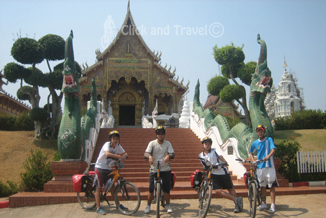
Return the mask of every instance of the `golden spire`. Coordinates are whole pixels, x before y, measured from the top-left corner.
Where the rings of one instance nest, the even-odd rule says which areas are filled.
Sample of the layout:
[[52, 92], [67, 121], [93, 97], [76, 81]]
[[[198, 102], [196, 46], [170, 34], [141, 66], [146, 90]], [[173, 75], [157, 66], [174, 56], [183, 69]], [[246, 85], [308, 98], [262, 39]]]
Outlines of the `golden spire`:
[[285, 55], [284, 57], [284, 62], [283, 66], [285, 69], [286, 72], [286, 67], [288, 66], [285, 59]]

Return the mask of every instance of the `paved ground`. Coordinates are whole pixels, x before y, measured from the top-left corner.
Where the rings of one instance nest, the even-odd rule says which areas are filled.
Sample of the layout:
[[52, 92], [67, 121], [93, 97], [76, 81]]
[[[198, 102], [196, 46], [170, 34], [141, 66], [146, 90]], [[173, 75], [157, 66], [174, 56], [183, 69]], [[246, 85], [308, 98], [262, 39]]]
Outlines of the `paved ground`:
[[[119, 218], [124, 217], [129, 217], [119, 213], [115, 208], [106, 206], [103, 207], [107, 213], [105, 216], [97, 215], [94, 210], [90, 211], [83, 210], [78, 203], [73, 203], [69, 204], [61, 204], [40, 206], [16, 208], [8, 208], [0, 209], [0, 217], [3, 218], [81, 218], [109, 217]], [[257, 211], [256, 217], [309, 217], [313, 218], [318, 217], [325, 217], [326, 211], [325, 203], [326, 201], [326, 194], [310, 194], [308, 195], [297, 195], [277, 196], [276, 212], [274, 215], [270, 215], [267, 211]], [[237, 214], [233, 213], [234, 205], [232, 202], [226, 199], [213, 199], [212, 204], [207, 216], [208, 218], [227, 217], [249, 217], [249, 205], [247, 199], [244, 199], [244, 208], [243, 212]], [[174, 200], [170, 202], [174, 211], [172, 214], [168, 214], [162, 209], [162, 218], [171, 217], [198, 217], [198, 200], [192, 199], [187, 199], [183, 200]], [[142, 201], [139, 211], [132, 216], [137, 217], [156, 217], [156, 216], [153, 204], [151, 214], [144, 214], [146, 202]], [[269, 205], [270, 200], [267, 196], [267, 204]]]

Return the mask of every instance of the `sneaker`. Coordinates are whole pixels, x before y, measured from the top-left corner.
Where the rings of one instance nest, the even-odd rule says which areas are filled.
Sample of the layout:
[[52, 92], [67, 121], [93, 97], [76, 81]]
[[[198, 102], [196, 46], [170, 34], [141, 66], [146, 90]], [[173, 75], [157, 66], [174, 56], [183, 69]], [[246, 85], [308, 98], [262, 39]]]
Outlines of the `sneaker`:
[[243, 198], [242, 197], [238, 197], [236, 200], [238, 204], [239, 208], [240, 213], [243, 209]]
[[263, 210], [268, 208], [266, 204], [267, 203], [262, 202], [262, 204], [256, 209], [261, 210]]
[[167, 213], [172, 213], [173, 211], [170, 205], [171, 204], [166, 204], [166, 209]]
[[106, 215], [106, 212], [102, 209], [100, 208], [96, 210], [96, 213], [103, 215]]
[[234, 202], [235, 202], [235, 206], [234, 213], [239, 213], [240, 211], [239, 203], [239, 199], [237, 197]]
[[144, 212], [146, 214], [150, 213], [150, 205], [147, 205]]
[[234, 213], [239, 213], [240, 211], [238, 204], [236, 203], [234, 211]]
[[269, 210], [270, 213], [275, 213], [275, 204], [272, 204]]
[[121, 204], [120, 203], [119, 208], [123, 210], [128, 210], [128, 208], [127, 208]]

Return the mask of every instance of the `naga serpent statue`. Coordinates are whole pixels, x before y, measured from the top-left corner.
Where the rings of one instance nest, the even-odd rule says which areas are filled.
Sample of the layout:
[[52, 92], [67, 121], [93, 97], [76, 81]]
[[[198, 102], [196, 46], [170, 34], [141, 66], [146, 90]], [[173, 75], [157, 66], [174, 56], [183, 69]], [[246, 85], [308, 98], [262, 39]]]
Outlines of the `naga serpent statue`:
[[[266, 95], [270, 92], [270, 88], [272, 85], [271, 72], [267, 66], [267, 47], [265, 41], [260, 39], [260, 35], [258, 34], [257, 40], [261, 47], [260, 54], [255, 71], [252, 75], [252, 80], [250, 86], [250, 91], [249, 106], [251, 122], [254, 129], [259, 125], [263, 125], [267, 127], [266, 134], [265, 136], [273, 137], [273, 129], [268, 115], [265, 108], [264, 102]], [[238, 141], [238, 149], [239, 155], [243, 158], [249, 157], [249, 152], [252, 142], [258, 138], [257, 134], [248, 126], [243, 123], [239, 123], [230, 130], [229, 124], [224, 116], [218, 115], [214, 118], [213, 112], [209, 109], [204, 110], [199, 100], [199, 79], [198, 81], [195, 90], [193, 105], [193, 109], [199, 118], [205, 118], [205, 127], [207, 130], [211, 127], [216, 126], [220, 133], [222, 140], [225, 141], [229, 138], [236, 138]]]
[[92, 92], [91, 105], [82, 119], [81, 118], [80, 91], [80, 87], [74, 57], [72, 41], [73, 37], [73, 33], [72, 30], [66, 41], [65, 48], [65, 57], [63, 75], [63, 80], [62, 91], [64, 94], [64, 107], [58, 135], [58, 150], [60, 158], [63, 161], [85, 160], [85, 152], [84, 150], [85, 138], [88, 138], [89, 129], [94, 126], [96, 111], [96, 94], [94, 77], [92, 83]]

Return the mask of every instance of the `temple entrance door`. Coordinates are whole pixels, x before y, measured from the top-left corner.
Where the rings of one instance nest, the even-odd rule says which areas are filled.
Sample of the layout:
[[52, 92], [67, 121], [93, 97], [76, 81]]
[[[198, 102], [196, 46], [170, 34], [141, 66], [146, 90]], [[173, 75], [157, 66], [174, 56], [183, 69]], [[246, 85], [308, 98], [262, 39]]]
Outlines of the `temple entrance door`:
[[135, 106], [119, 106], [119, 125], [135, 125]]

